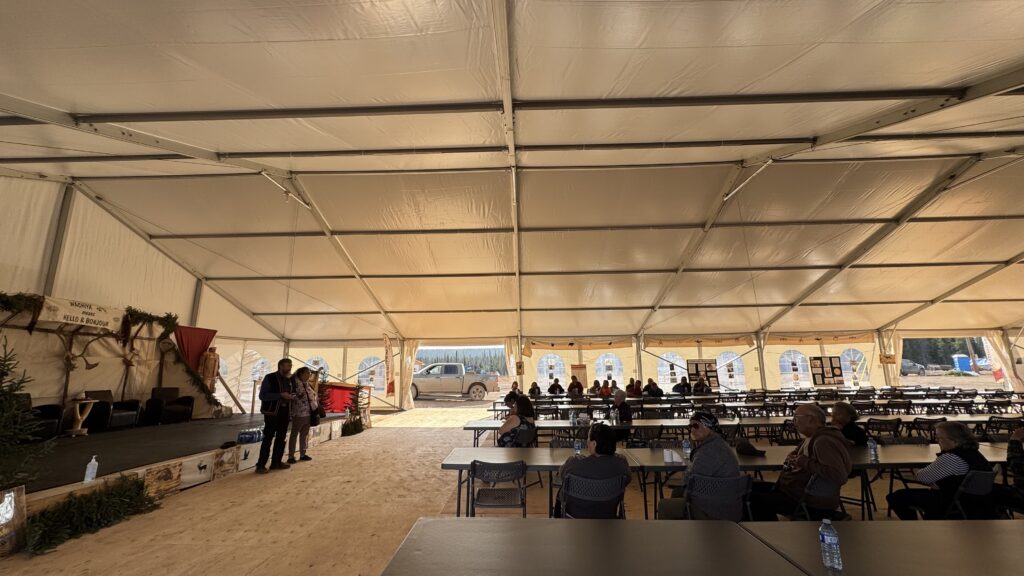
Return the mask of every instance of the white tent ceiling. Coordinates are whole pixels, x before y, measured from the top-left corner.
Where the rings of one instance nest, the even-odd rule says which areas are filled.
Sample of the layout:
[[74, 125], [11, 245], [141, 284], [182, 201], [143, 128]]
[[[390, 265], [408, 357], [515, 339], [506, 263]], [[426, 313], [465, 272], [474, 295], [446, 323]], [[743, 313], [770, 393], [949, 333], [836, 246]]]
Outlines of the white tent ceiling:
[[[320, 340], [376, 338], [382, 331], [423, 338], [733, 333], [772, 330], [795, 332], [881, 328], [991, 328], [1018, 324], [1024, 317], [1024, 200], [1022, 196], [1024, 127], [1024, 4], [1014, 1], [777, 0], [637, 3], [511, 0], [268, 3], [245, 0], [175, 2], [80, 0], [6, 5], [0, 32], [0, 175], [69, 182], [232, 300], [203, 303], [235, 336]], [[257, 316], [262, 325], [226, 312], [234, 304]], [[284, 189], [313, 206], [285, 200]]]

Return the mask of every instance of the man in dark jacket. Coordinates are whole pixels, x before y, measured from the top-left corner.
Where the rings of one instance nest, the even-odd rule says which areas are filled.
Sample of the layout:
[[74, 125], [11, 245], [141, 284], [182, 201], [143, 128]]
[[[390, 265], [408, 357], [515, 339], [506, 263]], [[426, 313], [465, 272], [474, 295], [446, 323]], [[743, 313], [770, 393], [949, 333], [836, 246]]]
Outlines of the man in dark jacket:
[[269, 469], [286, 469], [291, 466], [282, 461], [285, 448], [286, 435], [289, 422], [289, 410], [288, 401], [292, 399], [290, 380], [292, 361], [286, 358], [278, 361], [278, 370], [265, 376], [260, 388], [261, 412], [264, 416], [265, 424], [259, 457], [256, 466], [256, 473], [263, 474], [268, 472], [267, 463], [271, 455], [271, 445], [273, 445], [273, 457]]
[[840, 431], [827, 425], [827, 416], [819, 406], [811, 404], [799, 406], [794, 414], [793, 422], [798, 432], [807, 438], [786, 459], [776, 483], [755, 482], [751, 496], [752, 513], [754, 521], [768, 521], [777, 520], [777, 514], [789, 515], [793, 513], [812, 476], [824, 485], [835, 488], [824, 495], [818, 490], [806, 496], [805, 502], [809, 510], [827, 512], [834, 510], [840, 504], [840, 489], [847, 481], [852, 468], [847, 442]]
[[564, 389], [559, 382], [559, 378], [555, 378], [551, 384], [548, 389], [548, 395], [561, 395], [565, 393]]

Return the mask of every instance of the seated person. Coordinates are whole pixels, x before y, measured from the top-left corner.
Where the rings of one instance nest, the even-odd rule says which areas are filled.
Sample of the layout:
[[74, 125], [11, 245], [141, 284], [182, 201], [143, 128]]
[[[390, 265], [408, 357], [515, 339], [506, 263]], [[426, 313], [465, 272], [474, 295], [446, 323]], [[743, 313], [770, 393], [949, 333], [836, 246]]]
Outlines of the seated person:
[[532, 382], [532, 383], [528, 391], [529, 396], [534, 399], [538, 398], [542, 395], [542, 391], [537, 382]]
[[693, 386], [692, 390], [692, 394], [697, 395], [708, 395], [712, 393], [712, 389], [704, 377], [699, 377], [697, 382]]
[[804, 500], [809, 509], [827, 512], [835, 510], [840, 504], [840, 489], [847, 481], [852, 468], [847, 442], [840, 431], [827, 425], [827, 415], [818, 405], [809, 404], [799, 406], [796, 410], [793, 419], [794, 426], [805, 439], [786, 459], [781, 473], [775, 483], [755, 482], [751, 496], [753, 521], [776, 521], [778, 514], [789, 515], [794, 512], [812, 475], [835, 486], [835, 493], [828, 495], [808, 495]]
[[613, 391], [619, 389], [618, 385], [616, 380], [611, 380], [611, 387]]
[[575, 375], [573, 375], [567, 389], [568, 396], [575, 398], [579, 398], [583, 396], [584, 390], [582, 383], [579, 381]]
[[[735, 452], [725, 439], [717, 417], [713, 413], [697, 411], [691, 418], [689, 425], [690, 435], [694, 442], [688, 473], [706, 477], [721, 478], [737, 478], [740, 474], [739, 464]], [[659, 518], [664, 519], [685, 519], [685, 503], [686, 499], [685, 485], [673, 489], [672, 498], [661, 501], [659, 508]], [[716, 518], [707, 511], [700, 510], [699, 502], [693, 502], [691, 508], [691, 516], [695, 519], [722, 519], [735, 521], [739, 518]]]
[[[588, 436], [586, 456], [571, 456], [560, 469], [560, 475], [563, 479], [569, 474], [584, 478], [597, 480], [615, 477], [622, 477], [624, 487], [630, 482], [631, 474], [629, 464], [625, 457], [616, 453], [616, 441], [614, 431], [607, 425], [599, 423], [591, 426]], [[618, 503], [573, 501], [568, 503], [567, 510], [574, 518], [614, 518]], [[562, 495], [559, 491], [553, 512], [554, 517], [561, 517], [561, 503]]]
[[497, 432], [499, 436], [497, 443], [499, 447], [512, 447], [517, 446], [517, 437], [522, 430], [535, 429], [536, 415], [532, 403], [528, 397], [524, 395], [517, 395], [512, 406], [511, 413]]
[[1008, 441], [1006, 470], [1012, 479], [1012, 485], [1006, 486], [999, 484], [995, 485], [993, 494], [996, 501], [1002, 508], [1010, 508], [1016, 511], [1024, 511], [1024, 426], [1013, 431]]
[[868, 437], [865, 431], [855, 423], [859, 417], [857, 410], [850, 404], [846, 402], [838, 402], [833, 406], [831, 426], [839, 430], [850, 444], [854, 446], [866, 446], [868, 441]]
[[547, 391], [549, 395], [561, 395], [565, 393], [564, 389], [559, 382], [559, 378], [555, 378], [552, 383], [549, 387]]
[[598, 380], [594, 380], [593, 384], [588, 390], [588, 394], [596, 395], [600, 394], [601, 388], [602, 388], [601, 384]]
[[664, 397], [664, 392], [653, 379], [648, 379], [647, 385], [642, 390], [643, 394], [652, 397]]
[[687, 378], [684, 378], [672, 388], [673, 393], [685, 396], [691, 395], [692, 391], [690, 384]]
[[[617, 413], [619, 423], [624, 424], [631, 423], [633, 419], [631, 406], [626, 401], [627, 393], [621, 390], [615, 390], [613, 397], [613, 408]], [[624, 441], [628, 439], [630, 434], [630, 429], [628, 427], [615, 430], [617, 441]]]
[[625, 393], [627, 397], [636, 398], [642, 397], [643, 394], [642, 389], [638, 382], [632, 382], [625, 388]]
[[608, 398], [612, 396], [613, 392], [610, 386], [608, 381], [606, 381], [601, 388], [599, 393], [602, 398]]
[[515, 398], [520, 395], [520, 392], [518, 382], [513, 381], [509, 393], [505, 396], [503, 401], [506, 406], [510, 406], [515, 403]]
[[[922, 484], [933, 485], [938, 489], [924, 488], [906, 488], [895, 491], [886, 497], [890, 508], [901, 520], [918, 520], [917, 512], [912, 507], [924, 509], [926, 519], [943, 519], [946, 511], [966, 474], [971, 470], [992, 471], [992, 466], [978, 449], [979, 443], [966, 424], [959, 422], [941, 422], [934, 428], [940, 451], [935, 461], [916, 472], [916, 480]], [[973, 499], [965, 495], [961, 497], [961, 503], [970, 518], [990, 516], [991, 499]]]

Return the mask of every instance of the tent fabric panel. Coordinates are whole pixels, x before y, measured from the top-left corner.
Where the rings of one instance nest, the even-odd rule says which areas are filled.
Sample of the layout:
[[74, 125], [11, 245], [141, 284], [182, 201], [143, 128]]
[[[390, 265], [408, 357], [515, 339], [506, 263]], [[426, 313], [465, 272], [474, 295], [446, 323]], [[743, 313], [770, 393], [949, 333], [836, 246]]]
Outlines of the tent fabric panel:
[[[528, 338], [524, 339], [524, 349], [528, 344], [531, 356], [543, 356], [547, 350], [562, 351], [587, 350], [600, 350], [620, 348], [631, 345], [632, 337], [612, 336], [607, 337], [558, 337]], [[576, 361], [572, 360], [569, 364]]]
[[127, 123], [128, 127], [176, 141], [184, 142], [218, 152], [244, 152], [342, 150], [498, 145], [504, 144], [499, 111], [436, 114], [332, 117], [277, 119]]
[[496, 277], [413, 278], [375, 278], [367, 279], [368, 284], [386, 310], [449, 310], [470, 309], [474, 310], [497, 309], [515, 309], [516, 293], [515, 277]]
[[509, 233], [492, 233], [462, 234], [452, 233], [448, 234], [408, 234], [396, 236], [352, 236], [343, 238], [343, 244], [350, 253], [360, 273], [368, 275], [393, 274], [429, 274], [448, 273], [453, 274], [507, 272], [513, 270], [513, 235]]
[[[26, 158], [44, 156], [68, 156], [153, 154], [160, 152], [148, 147], [90, 134], [86, 132], [53, 125], [38, 124], [15, 126], [3, 126], [0, 144], [0, 157]], [[18, 80], [8, 85], [23, 87], [25, 76], [21, 75]], [[2, 62], [0, 64], [0, 78], [4, 75]], [[0, 27], [11, 21], [5, 18], [5, 22], [0, 23]], [[14, 62], [12, 58], [5, 62]]]
[[188, 318], [191, 313], [196, 278], [179, 266], [111, 216], [81, 193], [76, 193], [73, 209], [70, 216], [64, 250], [58, 267], [53, 296], [124, 308], [130, 306], [157, 314], [169, 312], [177, 314], [179, 318]]
[[754, 333], [773, 315], [783, 309], [779, 307], [746, 307], [744, 308], [701, 308], [679, 309], [661, 309], [654, 313], [644, 330], [656, 334], [691, 335], [741, 333]]
[[529, 145], [544, 144], [576, 144], [690, 141], [711, 141], [806, 137], [831, 131], [864, 117], [878, 114], [897, 105], [898, 101], [881, 100], [863, 102], [737, 105], [729, 106], [712, 106], [546, 110], [522, 110], [517, 112], [517, 144]]
[[983, 299], [1016, 298], [1024, 297], [1021, 286], [1024, 286], [1024, 265], [1015, 265], [1004, 269], [952, 296], [955, 299]]
[[523, 332], [530, 335], [543, 336], [575, 336], [596, 335], [603, 332], [609, 335], [633, 334], [639, 331], [640, 324], [646, 314], [646, 310], [605, 310], [599, 311], [522, 312]]
[[1016, 97], [996, 97], [968, 102], [950, 109], [940, 111], [910, 120], [904, 123], [878, 130], [872, 134], [948, 132], [952, 136], [958, 131], [999, 131], [1024, 129], [1024, 99]]
[[754, 338], [750, 335], [702, 335], [698, 336], [670, 335], [646, 335], [644, 341], [644, 348], [665, 347], [691, 347], [696, 348], [699, 344], [703, 346], [726, 347], [743, 346], [747, 347], [754, 346]]
[[945, 302], [934, 305], [903, 321], [897, 327], [901, 330], [936, 330], [945, 328], [976, 329], [996, 328], [1017, 324], [1024, 318], [1024, 302], [1017, 301], [1009, 302]]
[[781, 332], [810, 332], [852, 330], [873, 330], [914, 308], [916, 304], [872, 304], [862, 305], [801, 306], [784, 315], [772, 328]]
[[[922, 216], [991, 216], [1020, 215], [1024, 214], [1024, 204], [1021, 200], [1020, 184], [1024, 179], [1024, 164], [1019, 163], [988, 175], [981, 179], [953, 189], [946, 192], [922, 212]], [[1000, 158], [978, 163], [964, 175], [964, 180], [1006, 165], [1016, 158]], [[1024, 144], [1024, 139], [1019, 143]]]
[[219, 281], [211, 283], [225, 291], [247, 309], [254, 312], [357, 312], [375, 311], [375, 305], [356, 280], [331, 279], [331, 280], [282, 280], [276, 281], [258, 280]]
[[766, 266], [836, 265], [877, 229], [876, 225], [845, 225], [834, 225], [777, 226], [760, 228], [717, 228], [710, 231], [706, 240], [691, 264], [691, 268], [704, 268]]
[[254, 233], [281, 232], [316, 232], [320, 230], [310, 213], [294, 201], [286, 201], [282, 190], [260, 175], [239, 176], [127, 180], [102, 180], [90, 182], [90, 187], [116, 207], [130, 216], [141, 228], [153, 234]]
[[684, 164], [737, 163], [745, 158], [770, 153], [779, 147], [775, 145], [729, 146], [711, 145], [706, 146], [673, 148], [611, 149], [564, 150], [525, 150], [517, 152], [520, 167], [536, 169], [574, 167], [594, 167], [598, 168], [632, 166]]
[[683, 272], [678, 282], [665, 299], [664, 305], [690, 305], [785, 304], [792, 301], [813, 282], [825, 273], [821, 270], [783, 270], [750, 272], [730, 271], [708, 272]]
[[[126, 8], [114, 2], [65, 5], [58, 12], [47, 6], [28, 4], [10, 7], [0, 28], [8, 64], [0, 67], [0, 84], [19, 87], [19, 97], [78, 113], [312, 107], [338, 105], [366, 105], [411, 102], [485, 101], [498, 99], [493, 35], [488, 5], [468, 0], [449, 0], [437, 3], [389, 3], [368, 11], [362, 4], [307, 4], [301, 8], [233, 1], [212, 7], [206, 2], [167, 3], [145, 0]], [[124, 77], [125, 70], [133, 71], [130, 84]]]
[[698, 233], [694, 230], [643, 230], [551, 232], [521, 232], [522, 252], [522, 270], [529, 272], [554, 272], [588, 270], [632, 270], [675, 269], [684, 248]]
[[242, 171], [240, 168], [192, 159], [179, 159], [179, 160], [79, 162], [19, 163], [7, 165], [8, 167], [25, 172], [85, 178], [150, 177], [170, 176], [236, 174]]
[[44, 286], [49, 256], [53, 248], [51, 239], [54, 233], [61, 196], [62, 186], [55, 183], [0, 177], [0, 205], [4, 206], [0, 213], [0, 245], [6, 248], [0, 252], [0, 291], [11, 293], [21, 292], [42, 293]]
[[301, 181], [333, 227], [340, 230], [476, 229], [489, 227], [512, 228], [510, 175], [506, 172], [459, 172], [451, 173], [389, 174], [385, 175], [311, 175], [302, 177]]
[[242, 238], [160, 239], [154, 242], [183, 260], [205, 277], [247, 277], [300, 275], [348, 275], [351, 271], [325, 237], [270, 238], [248, 237]]
[[1024, 220], [1004, 220], [985, 222], [966, 221], [954, 222], [913, 222], [906, 225], [866, 255], [862, 262], [876, 264], [889, 264], [927, 262], [938, 262], [1005, 261], [1024, 250]]
[[351, 315], [340, 315], [281, 316], [267, 315], [259, 317], [291, 340], [353, 340], [379, 338], [386, 332], [394, 333], [381, 314], [361, 314]]
[[480, 337], [499, 337], [516, 332], [516, 316], [514, 312], [473, 312], [471, 313], [437, 313], [393, 314], [392, 318], [403, 336], [415, 338], [420, 334], [429, 334], [436, 338], [457, 337], [469, 334], [474, 334]]
[[873, 158], [888, 158], [957, 155], [965, 156], [980, 153], [1005, 151], [1024, 145], [1024, 140], [1019, 136], [1012, 137], [960, 138], [951, 132], [948, 138], [925, 138], [914, 140], [886, 140], [863, 142], [842, 142], [818, 147], [811, 151], [791, 156], [789, 160], [835, 160]]
[[519, 174], [521, 227], [543, 227], [566, 226], [569, 214], [573, 226], [597, 226], [654, 224], [703, 223], [712, 201], [716, 201], [731, 170], [724, 166], [702, 166], [704, 167], [573, 170], [525, 171]]
[[333, 172], [455, 170], [494, 168], [508, 168], [507, 152], [464, 152], [381, 154], [350, 156], [274, 156], [258, 158], [261, 163], [296, 172]]
[[846, 162], [811, 164], [775, 164], [764, 170], [747, 184], [718, 219], [723, 222], [761, 222], [805, 220], [834, 220], [895, 217], [903, 207], [924, 190], [954, 163], [949, 160], [922, 160], [924, 161]]
[[824, 332], [809, 334], [797, 334], [771, 333], [766, 340], [766, 345], [816, 345], [820, 343], [825, 345], [859, 343], [872, 343], [876, 340], [874, 332], [869, 331], [861, 332]]
[[671, 274], [593, 274], [591, 275], [561, 275], [525, 276], [521, 277], [522, 291], [522, 303], [524, 308], [538, 308], [622, 306], [651, 306], [663, 286], [671, 278]]
[[809, 303], [882, 301], [929, 300], [987, 270], [989, 266], [945, 266], [941, 267], [875, 268], [848, 269], [842, 272], [808, 299]]
[[201, 327], [218, 330], [218, 338], [255, 338], [277, 340], [276, 336], [244, 313], [208, 286], [204, 286], [201, 297], [197, 324]]

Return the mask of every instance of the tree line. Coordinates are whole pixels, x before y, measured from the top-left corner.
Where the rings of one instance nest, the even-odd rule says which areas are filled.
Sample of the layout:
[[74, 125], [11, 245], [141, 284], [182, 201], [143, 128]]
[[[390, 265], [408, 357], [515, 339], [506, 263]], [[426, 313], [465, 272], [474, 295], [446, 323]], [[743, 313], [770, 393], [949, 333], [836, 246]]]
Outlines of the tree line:
[[[941, 365], [953, 365], [952, 354], [968, 354], [967, 338], [930, 338], [926, 339], [903, 339], [903, 358], [924, 365], [934, 364]], [[986, 358], [984, 346], [980, 337], [970, 338], [976, 358]]]

